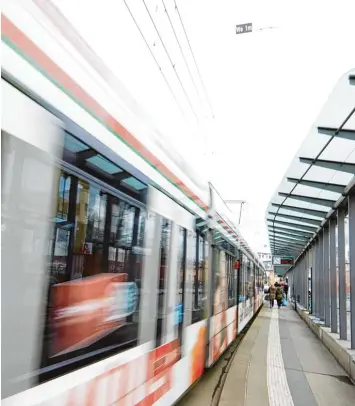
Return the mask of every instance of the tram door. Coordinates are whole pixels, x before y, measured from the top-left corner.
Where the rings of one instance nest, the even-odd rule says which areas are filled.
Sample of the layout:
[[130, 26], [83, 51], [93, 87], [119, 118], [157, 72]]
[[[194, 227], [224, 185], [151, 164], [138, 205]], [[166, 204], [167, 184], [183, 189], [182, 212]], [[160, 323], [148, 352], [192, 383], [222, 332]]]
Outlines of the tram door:
[[157, 347], [177, 339], [182, 346], [182, 337], [184, 326], [191, 324], [192, 312], [192, 280], [193, 260], [194, 216], [157, 189], [149, 186], [148, 195], [148, 211], [146, 227], [146, 245], [143, 275], [143, 305], [141, 311], [141, 321], [140, 342], [154, 342]]

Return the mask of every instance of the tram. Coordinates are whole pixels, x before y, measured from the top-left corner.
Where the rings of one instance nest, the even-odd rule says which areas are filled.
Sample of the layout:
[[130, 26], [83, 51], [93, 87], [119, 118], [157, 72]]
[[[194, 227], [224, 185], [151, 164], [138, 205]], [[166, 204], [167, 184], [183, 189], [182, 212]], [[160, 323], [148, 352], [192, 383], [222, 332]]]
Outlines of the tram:
[[265, 272], [262, 264], [249, 248], [233, 221], [226, 205], [212, 185], [186, 173], [161, 152], [155, 154], [143, 142], [144, 122], [137, 116], [131, 115], [109, 96], [111, 90], [104, 77], [94, 82], [92, 68], [46, 19], [39, 8], [30, 2], [5, 2], [2, 15], [2, 128], [1, 132], [2, 202], [2, 405], [43, 405], [172, 405], [214, 364], [262, 305]]

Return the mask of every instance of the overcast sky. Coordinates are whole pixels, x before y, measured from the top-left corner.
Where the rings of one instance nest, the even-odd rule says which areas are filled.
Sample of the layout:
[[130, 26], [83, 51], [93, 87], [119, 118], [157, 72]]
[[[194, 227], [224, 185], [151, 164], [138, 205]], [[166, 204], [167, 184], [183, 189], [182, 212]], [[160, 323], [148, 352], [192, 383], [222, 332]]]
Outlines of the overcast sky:
[[[95, 51], [115, 73], [131, 94], [145, 110], [163, 138], [173, 145], [213, 183], [225, 199], [245, 199], [248, 203], [245, 213], [242, 232], [252, 247], [259, 250], [267, 241], [264, 219], [267, 204], [338, 79], [355, 65], [354, 39], [355, 35], [355, 0], [242, 0], [176, 0], [208, 95], [208, 102], [186, 40], [173, 0], [163, 0], [168, 13], [164, 9], [162, 0], [146, 0], [146, 4], [163, 40], [163, 45], [141, 0], [106, 0], [54, 0], [56, 4]], [[253, 29], [275, 26], [273, 30], [256, 31], [250, 34], [236, 35], [235, 24], [253, 23]], [[130, 15], [128, 5], [170, 86], [170, 91]], [[184, 60], [169, 21], [168, 16], [173, 25], [185, 58]]]

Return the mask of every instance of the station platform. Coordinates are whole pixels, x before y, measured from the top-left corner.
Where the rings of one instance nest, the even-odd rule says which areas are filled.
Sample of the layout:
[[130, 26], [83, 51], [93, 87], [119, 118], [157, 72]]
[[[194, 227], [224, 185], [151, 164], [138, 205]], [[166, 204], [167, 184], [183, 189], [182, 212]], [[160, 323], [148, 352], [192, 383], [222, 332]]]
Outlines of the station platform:
[[345, 372], [328, 350], [299, 316], [291, 304], [280, 309], [275, 308], [270, 309], [266, 303], [244, 338], [237, 351], [231, 364], [219, 401], [219, 406], [326, 406], [330, 405], [345, 406], [355, 406], [355, 387]]
[[[355, 387], [344, 370], [329, 351], [295, 310], [293, 303], [279, 310], [276, 305], [272, 310], [266, 302], [240, 343], [232, 344], [237, 346], [233, 349], [229, 349], [213, 368], [205, 373], [200, 382], [185, 395], [177, 406], [327, 406], [355, 406]], [[225, 378], [221, 378], [228, 368]], [[221, 386], [221, 380], [225, 383]], [[234, 355], [230, 354], [235, 350]]]

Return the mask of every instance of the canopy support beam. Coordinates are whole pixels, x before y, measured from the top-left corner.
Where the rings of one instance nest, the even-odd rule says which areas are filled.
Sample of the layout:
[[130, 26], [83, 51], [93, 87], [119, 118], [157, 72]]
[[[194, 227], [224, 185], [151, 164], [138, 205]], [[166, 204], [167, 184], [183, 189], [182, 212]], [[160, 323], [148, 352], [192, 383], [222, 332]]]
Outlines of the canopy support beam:
[[302, 217], [296, 216], [280, 213], [273, 212], [269, 212], [267, 213], [277, 218], [279, 217], [287, 219], [290, 219], [314, 225], [317, 227], [319, 227], [321, 223], [321, 221], [319, 220], [313, 219], [306, 217]]
[[319, 159], [314, 159], [310, 158], [300, 157], [299, 159], [301, 163], [322, 167], [327, 169], [339, 171], [352, 174], [355, 174], [355, 164], [351, 163], [346, 163], [338, 161], [323, 160]]
[[[314, 232], [316, 231], [318, 227], [316, 226], [308, 226], [291, 222], [288, 222], [279, 220], [267, 219], [268, 222], [270, 222], [278, 224], [287, 226], [292, 227], [295, 229], [302, 230], [308, 230]], [[292, 228], [291, 229], [292, 231]]]
[[336, 202], [336, 201], [328, 199], [325, 199], [308, 196], [294, 194], [290, 194], [281, 192], [278, 193], [279, 196], [287, 198], [301, 201], [309, 203], [315, 204], [332, 208]]
[[334, 184], [308, 180], [292, 178], [287, 178], [287, 181], [293, 183], [311, 187], [323, 190], [331, 191], [332, 192], [343, 194], [344, 190], [346, 187], [346, 185]]
[[316, 217], [325, 218], [328, 212], [319, 210], [309, 209], [295, 206], [285, 205], [280, 204], [272, 203], [272, 206], [280, 208], [287, 210], [293, 211], [306, 214], [312, 215]]
[[335, 128], [325, 127], [318, 127], [318, 133], [328, 135], [335, 137], [351, 140], [355, 141], [355, 130], [349, 129], [342, 129], [338, 131], [339, 130]]

